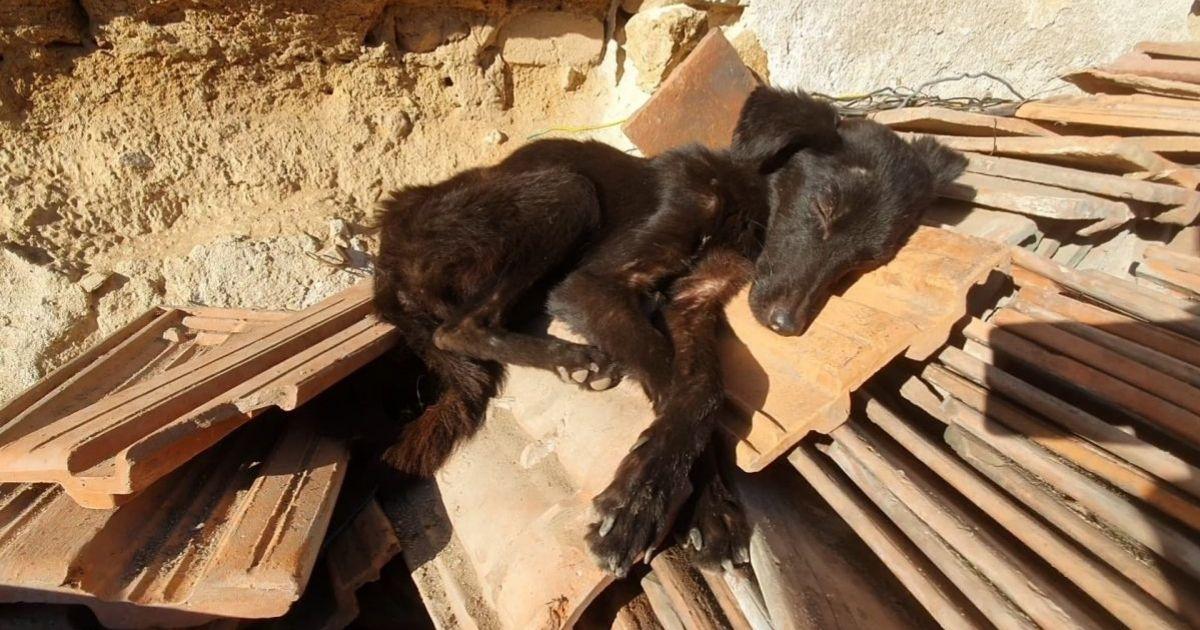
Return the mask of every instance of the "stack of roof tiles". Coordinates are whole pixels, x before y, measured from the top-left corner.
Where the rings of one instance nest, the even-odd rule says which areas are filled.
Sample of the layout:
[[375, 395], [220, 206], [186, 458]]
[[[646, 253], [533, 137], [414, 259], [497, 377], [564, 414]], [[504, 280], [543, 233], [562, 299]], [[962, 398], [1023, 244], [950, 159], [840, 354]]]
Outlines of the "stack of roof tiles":
[[109, 627], [192, 626], [218, 617], [261, 618], [281, 616], [301, 594], [312, 570], [347, 467], [347, 446], [319, 429], [323, 419], [300, 407], [322, 390], [384, 352], [395, 332], [370, 315], [369, 286], [360, 285], [295, 314], [206, 308], [155, 308], [67, 364], [0, 409], [0, 601], [85, 603]]

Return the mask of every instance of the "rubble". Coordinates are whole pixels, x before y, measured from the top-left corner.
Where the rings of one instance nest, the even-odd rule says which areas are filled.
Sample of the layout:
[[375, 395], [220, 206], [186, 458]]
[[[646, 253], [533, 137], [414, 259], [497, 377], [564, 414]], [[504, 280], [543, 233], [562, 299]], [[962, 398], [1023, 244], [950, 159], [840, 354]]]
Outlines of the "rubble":
[[670, 4], [665, 6], [641, 9], [629, 19], [625, 26], [627, 55], [638, 73], [637, 86], [647, 92], [653, 92], [663, 80], [698, 43], [707, 29], [707, 19], [706, 14], [685, 4]]

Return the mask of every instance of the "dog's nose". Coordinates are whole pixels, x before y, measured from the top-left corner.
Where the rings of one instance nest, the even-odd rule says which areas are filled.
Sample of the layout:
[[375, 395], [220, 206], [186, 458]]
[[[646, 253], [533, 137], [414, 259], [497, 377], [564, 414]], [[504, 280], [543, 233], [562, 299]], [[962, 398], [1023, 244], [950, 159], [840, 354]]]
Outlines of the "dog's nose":
[[786, 335], [793, 334], [796, 326], [792, 313], [787, 309], [778, 307], [773, 309], [768, 318], [768, 325], [770, 329], [779, 334]]

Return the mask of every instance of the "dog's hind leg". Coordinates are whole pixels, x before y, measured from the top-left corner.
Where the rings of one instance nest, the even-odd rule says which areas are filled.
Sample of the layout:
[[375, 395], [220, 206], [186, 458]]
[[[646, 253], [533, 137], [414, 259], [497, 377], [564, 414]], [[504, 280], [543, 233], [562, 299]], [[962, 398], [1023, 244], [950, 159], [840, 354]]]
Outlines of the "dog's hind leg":
[[724, 466], [734, 465], [731, 445], [722, 440], [713, 439], [694, 465], [689, 478], [694, 490], [688, 503], [681, 512], [676, 522], [675, 530], [683, 549], [693, 563], [704, 568], [716, 570], [728, 562], [739, 565], [749, 563], [749, 543], [751, 531], [740, 503], [731, 489]]
[[[551, 370], [583, 387], [598, 390], [614, 386], [621, 378], [606, 355], [593, 347], [556, 338], [518, 333], [507, 329], [511, 311], [524, 300], [531, 299], [531, 288], [544, 281], [575, 254], [587, 231], [598, 224], [600, 209], [591, 183], [577, 175], [560, 175], [543, 185], [549, 186], [538, 199], [514, 207], [511, 228], [497, 246], [505, 248], [504, 264], [492, 282], [468, 300], [439, 326], [433, 336], [433, 342], [439, 349], [479, 359]], [[536, 312], [544, 312], [544, 306], [539, 303]]]
[[749, 261], [729, 250], [710, 253], [696, 265], [691, 273], [673, 283], [664, 316], [674, 349], [671, 386], [665, 399], [658, 407], [657, 417], [622, 461], [611, 484], [592, 501], [599, 520], [590, 526], [586, 541], [601, 567], [617, 575], [624, 575], [630, 566], [657, 547], [669, 530], [674, 515], [689, 493], [689, 475], [695, 461], [708, 446], [725, 400], [716, 348], [716, 335], [725, 305], [752, 274]]

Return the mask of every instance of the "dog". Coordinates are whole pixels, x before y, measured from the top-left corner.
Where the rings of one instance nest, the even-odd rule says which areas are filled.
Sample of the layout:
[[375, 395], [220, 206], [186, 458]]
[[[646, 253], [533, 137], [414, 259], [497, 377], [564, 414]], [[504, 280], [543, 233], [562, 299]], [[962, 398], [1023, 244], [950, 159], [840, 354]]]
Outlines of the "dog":
[[[381, 318], [398, 326], [403, 343], [425, 363], [442, 393], [383, 456], [394, 469], [430, 476], [460, 442], [475, 432], [508, 364], [543, 368], [589, 390], [605, 390], [627, 376], [642, 385], [657, 417], [620, 464], [612, 483], [592, 501], [596, 515], [586, 539], [599, 566], [620, 577], [661, 543], [689, 492], [689, 476], [707, 452], [724, 399], [715, 344], [725, 304], [750, 282], [750, 307], [757, 321], [780, 335], [802, 334], [841, 277], [887, 261], [905, 241], [938, 188], [958, 176], [966, 160], [928, 138], [909, 143], [878, 123], [840, 118], [831, 105], [800, 92], [760, 86], [746, 99], [728, 151], [688, 146], [646, 160], [597, 142], [551, 139], [525, 145], [494, 166], [467, 170], [437, 184], [402, 189], [383, 202], [381, 242], [376, 262], [374, 302]], [[717, 474], [707, 474], [698, 490], [690, 536], [694, 548], [716, 558], [747, 561], [744, 527], [739, 515], [714, 517], [713, 511], [729, 512], [733, 497]], [[520, 331], [521, 324], [547, 311], [587, 340], [586, 345]]]

